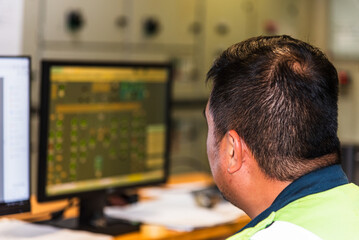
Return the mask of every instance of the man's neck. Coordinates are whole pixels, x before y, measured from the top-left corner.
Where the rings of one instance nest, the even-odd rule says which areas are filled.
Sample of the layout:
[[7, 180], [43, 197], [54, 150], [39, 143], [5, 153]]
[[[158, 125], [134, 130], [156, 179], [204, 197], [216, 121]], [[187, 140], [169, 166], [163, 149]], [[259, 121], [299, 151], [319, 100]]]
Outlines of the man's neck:
[[253, 202], [249, 204], [249, 206], [246, 212], [252, 219], [259, 215], [262, 212], [271, 206], [271, 205], [280, 193], [292, 182], [288, 181], [285, 182], [283, 181], [272, 180], [267, 178], [265, 179], [259, 183], [257, 183], [256, 188], [253, 190], [252, 199]]

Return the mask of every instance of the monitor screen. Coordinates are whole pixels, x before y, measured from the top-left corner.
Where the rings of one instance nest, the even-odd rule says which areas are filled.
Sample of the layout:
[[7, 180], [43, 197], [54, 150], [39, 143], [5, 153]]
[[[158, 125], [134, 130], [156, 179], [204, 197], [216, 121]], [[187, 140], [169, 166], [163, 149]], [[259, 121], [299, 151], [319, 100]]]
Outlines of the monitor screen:
[[26, 57], [0, 57], [0, 152], [0, 215], [11, 214], [25, 212], [30, 210], [30, 115], [30, 58]]
[[42, 65], [42, 91], [41, 104], [38, 197], [39, 201], [46, 201], [74, 196], [87, 197], [86, 202], [95, 198], [93, 192], [110, 189], [121, 189], [165, 182], [168, 174], [168, 149], [170, 88], [171, 70], [170, 64], [155, 64], [92, 62], [76, 62], [43, 60]]

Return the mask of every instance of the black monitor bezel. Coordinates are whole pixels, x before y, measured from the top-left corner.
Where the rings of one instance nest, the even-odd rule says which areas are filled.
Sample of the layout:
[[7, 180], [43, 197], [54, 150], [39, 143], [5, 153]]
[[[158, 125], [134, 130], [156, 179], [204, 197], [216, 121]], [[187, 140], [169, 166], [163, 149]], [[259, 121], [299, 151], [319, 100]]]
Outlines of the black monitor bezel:
[[[40, 107], [39, 146], [38, 167], [37, 196], [38, 202], [44, 202], [56, 200], [87, 196], [90, 194], [102, 194], [108, 191], [120, 191], [128, 189], [161, 184], [167, 182], [169, 174], [169, 159], [170, 139], [171, 107], [172, 83], [172, 65], [168, 63], [130, 62], [116, 61], [100, 61], [78, 60], [59, 60], [43, 59], [41, 62], [41, 96]], [[164, 177], [159, 180], [142, 183], [138, 183], [130, 185], [114, 187], [104, 187], [103, 189], [87, 190], [79, 192], [62, 194], [50, 196], [46, 194], [47, 176], [46, 177], [47, 163], [48, 127], [49, 113], [50, 77], [50, 70], [52, 66], [84, 66], [117, 67], [137, 67], [160, 68], [166, 68], [169, 72], [167, 82], [167, 100], [166, 107], [168, 111], [166, 115], [166, 146], [164, 172]]]
[[16, 214], [30, 212], [31, 210], [31, 68], [31, 62], [31, 58], [30, 56], [26, 56], [20, 55], [16, 56], [6, 55], [1, 55], [0, 59], [27, 59], [29, 64], [28, 65], [28, 115], [29, 119], [28, 124], [28, 179], [29, 186], [28, 187], [29, 194], [29, 198], [26, 200], [4, 203], [0, 203], [0, 216]]

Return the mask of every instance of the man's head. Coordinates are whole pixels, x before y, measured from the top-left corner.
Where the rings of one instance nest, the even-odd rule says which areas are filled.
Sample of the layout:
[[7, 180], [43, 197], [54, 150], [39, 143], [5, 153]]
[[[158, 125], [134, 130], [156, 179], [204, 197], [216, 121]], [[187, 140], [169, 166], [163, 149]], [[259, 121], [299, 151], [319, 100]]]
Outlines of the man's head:
[[218, 151], [220, 143], [227, 133], [232, 130], [236, 133], [253, 155], [264, 174], [271, 179], [282, 181], [292, 181], [313, 170], [339, 162], [340, 144], [337, 135], [337, 115], [338, 81], [336, 69], [319, 49], [313, 47], [306, 43], [287, 36], [272, 36], [252, 38], [234, 45], [229, 48], [217, 59], [208, 73], [207, 79], [213, 81], [213, 87], [207, 107], [207, 113], [213, 121], [213, 127], [209, 131], [207, 146], [211, 165], [220, 157]]

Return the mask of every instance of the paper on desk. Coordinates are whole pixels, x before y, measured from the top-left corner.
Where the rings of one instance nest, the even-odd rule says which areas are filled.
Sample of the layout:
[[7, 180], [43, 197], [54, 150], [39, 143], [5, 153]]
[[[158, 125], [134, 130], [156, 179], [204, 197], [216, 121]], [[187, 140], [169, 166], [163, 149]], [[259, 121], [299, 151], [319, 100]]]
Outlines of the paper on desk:
[[168, 195], [183, 193], [189, 193], [193, 191], [200, 190], [206, 188], [208, 185], [204, 183], [198, 182], [194, 182], [196, 183], [191, 183], [173, 184], [169, 185], [165, 188], [161, 187], [154, 187], [146, 188], [141, 190], [141, 196], [152, 198], [162, 198], [167, 196]]
[[230, 222], [231, 222], [246, 214], [243, 211], [235, 207], [231, 204], [227, 202], [222, 202], [210, 209], [201, 207], [197, 205], [192, 194], [188, 192], [178, 189], [172, 189], [170, 190], [163, 190], [160, 196], [155, 200], [141, 202], [125, 207], [106, 207], [105, 212], [108, 216], [116, 218], [126, 219], [130, 221], [134, 221], [151, 224], [166, 226], [168, 228], [183, 231], [189, 231], [198, 228], [208, 227]]
[[0, 219], [0, 240], [62, 240], [66, 239], [77, 240], [111, 240], [113, 237], [101, 234], [95, 234], [83, 231], [78, 231], [58, 228], [50, 226], [33, 224], [22, 221], [11, 219]]

